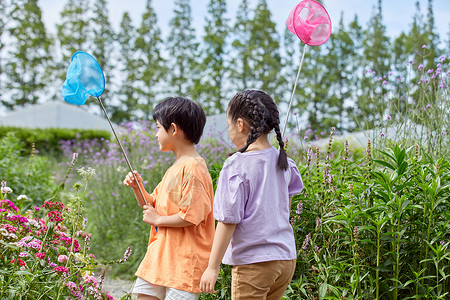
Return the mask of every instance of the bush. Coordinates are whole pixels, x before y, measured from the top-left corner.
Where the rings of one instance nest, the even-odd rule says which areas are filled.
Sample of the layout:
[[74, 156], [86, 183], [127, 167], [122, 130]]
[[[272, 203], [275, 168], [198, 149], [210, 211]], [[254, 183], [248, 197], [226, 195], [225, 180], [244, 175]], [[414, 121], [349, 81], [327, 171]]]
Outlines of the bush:
[[55, 128], [42, 129], [38, 128], [33, 129], [29, 128], [5, 127], [1, 127], [0, 135], [0, 139], [4, 137], [9, 133], [13, 133], [23, 144], [24, 149], [29, 149], [33, 148], [46, 154], [55, 155], [60, 155], [61, 151], [59, 143], [62, 140], [83, 139], [92, 140], [90, 139], [107, 140], [111, 138], [111, 135], [109, 131], [93, 130], [65, 129]]
[[20, 194], [28, 195], [28, 200], [21, 201], [19, 208], [25, 210], [31, 208], [31, 204], [38, 205], [42, 205], [47, 198], [51, 196], [51, 194], [57, 187], [54, 177], [48, 167], [50, 160], [46, 157], [36, 153], [35, 148], [31, 148], [27, 149], [24, 143], [20, 142], [19, 138], [13, 133], [9, 131], [0, 141], [0, 176], [8, 181], [14, 192], [12, 195], [16, 199]]

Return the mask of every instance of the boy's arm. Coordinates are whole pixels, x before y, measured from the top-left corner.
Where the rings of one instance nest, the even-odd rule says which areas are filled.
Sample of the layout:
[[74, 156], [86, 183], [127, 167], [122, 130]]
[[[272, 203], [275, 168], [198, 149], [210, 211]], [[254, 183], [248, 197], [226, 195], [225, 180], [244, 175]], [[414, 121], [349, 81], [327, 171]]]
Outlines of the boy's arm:
[[[139, 204], [142, 208], [146, 205], [145, 201], [143, 199], [138, 187], [132, 187], [132, 189]], [[147, 203], [149, 205], [153, 206], [153, 199], [151, 195], [145, 190], [144, 186], [140, 183], [141, 190], [143, 195], [144, 196]]]
[[236, 224], [226, 224], [218, 221], [215, 234], [212, 248], [207, 269], [205, 271], [201, 279], [200, 288], [203, 292], [214, 293], [214, 285], [217, 280], [220, 266], [222, 260], [236, 227]]
[[[132, 189], [139, 204], [142, 208], [146, 203], [152, 206], [154, 206], [154, 200], [150, 194], [146, 191], [142, 183], [142, 177], [135, 171], [133, 172], [135, 176], [130, 172], [126, 175], [126, 177], [123, 182], [126, 185], [132, 188]], [[138, 183], [140, 187], [143, 195], [144, 196], [146, 201], [144, 201], [137, 185]], [[135, 179], [135, 178], [137, 179], [137, 184]]]
[[143, 208], [144, 209], [143, 214], [143, 221], [148, 224], [152, 226], [161, 227], [185, 227], [190, 226], [194, 224], [181, 218], [178, 214], [167, 216], [162, 216], [158, 214], [157, 210], [153, 207], [149, 205], [144, 205]]

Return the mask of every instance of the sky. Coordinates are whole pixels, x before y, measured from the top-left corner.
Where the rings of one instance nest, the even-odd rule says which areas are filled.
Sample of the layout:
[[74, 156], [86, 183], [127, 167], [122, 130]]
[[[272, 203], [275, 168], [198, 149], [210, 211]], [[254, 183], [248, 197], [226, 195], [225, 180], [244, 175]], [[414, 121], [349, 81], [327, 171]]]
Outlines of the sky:
[[[373, 13], [378, 0], [324, 0], [324, 5], [329, 14], [335, 30], [340, 19], [342, 11], [344, 16], [344, 21], [347, 25], [357, 14], [360, 25], [366, 26]], [[386, 25], [387, 33], [392, 38], [397, 36], [403, 31], [409, 31], [412, 19], [416, 11], [415, 0], [383, 0], [382, 8], [384, 25]], [[142, 14], [145, 8], [146, 0], [108, 0], [108, 6], [110, 21], [114, 29], [118, 28], [124, 12], [128, 11], [136, 27], [139, 25]], [[433, 0], [433, 8], [436, 29], [442, 39], [448, 40], [448, 36], [450, 29], [450, 0]], [[298, 4], [301, 0], [266, 0], [272, 15], [272, 19], [277, 25], [277, 30], [281, 35], [284, 31], [286, 19], [291, 9]], [[54, 32], [59, 18], [60, 13], [66, 1], [62, 0], [39, 0], [38, 2], [43, 12], [43, 20], [48, 30]], [[169, 32], [167, 28], [170, 20], [173, 16], [174, 0], [152, 0], [152, 5], [157, 15], [159, 25], [165, 38]], [[198, 34], [202, 34], [205, 17], [207, 13], [207, 6], [210, 0], [191, 0], [193, 24]], [[227, 0], [228, 17], [233, 20], [241, 0]], [[421, 9], [425, 18], [428, 0], [420, 0]], [[250, 6], [253, 9], [259, 0], [249, 0]]]

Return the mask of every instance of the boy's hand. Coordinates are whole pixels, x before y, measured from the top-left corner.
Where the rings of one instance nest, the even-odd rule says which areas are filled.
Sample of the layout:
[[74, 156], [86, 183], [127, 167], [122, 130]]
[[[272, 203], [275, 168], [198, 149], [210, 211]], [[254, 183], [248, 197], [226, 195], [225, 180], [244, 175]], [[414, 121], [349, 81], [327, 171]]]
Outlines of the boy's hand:
[[153, 206], [148, 205], [144, 205], [143, 208], [143, 221], [148, 224], [152, 226], [158, 226], [158, 221], [161, 217], [157, 211]]
[[[133, 188], [137, 188], [137, 184], [135, 178], [131, 172], [129, 172], [126, 176], [126, 177], [123, 182], [124, 185], [129, 186]], [[136, 178], [140, 184], [141, 182], [142, 184], [142, 178], [137, 172], [137, 171], [132, 172], [135, 174]]]
[[218, 277], [219, 271], [219, 269], [215, 269], [208, 267], [203, 274], [201, 280], [200, 284], [200, 288], [202, 292], [209, 293], [215, 293], [214, 287]]

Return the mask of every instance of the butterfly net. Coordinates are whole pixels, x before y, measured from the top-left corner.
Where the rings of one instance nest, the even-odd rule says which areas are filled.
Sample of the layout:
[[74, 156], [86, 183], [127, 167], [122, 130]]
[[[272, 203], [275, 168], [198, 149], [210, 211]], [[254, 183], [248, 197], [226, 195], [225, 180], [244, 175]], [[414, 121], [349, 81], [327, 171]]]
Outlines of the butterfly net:
[[288, 29], [304, 42], [306, 44], [312, 46], [317, 46], [326, 42], [330, 36], [332, 27], [331, 24], [331, 20], [326, 10], [319, 2], [312, 0], [304, 0], [297, 5], [290, 13], [286, 22]]
[[89, 95], [95, 97], [99, 97], [103, 92], [105, 88], [105, 80], [104, 75], [100, 66], [93, 56], [83, 51], [78, 51], [73, 54], [70, 65], [68, 67], [66, 79], [63, 85], [62, 90], [63, 97], [65, 101], [72, 104], [81, 105], [85, 103]]

